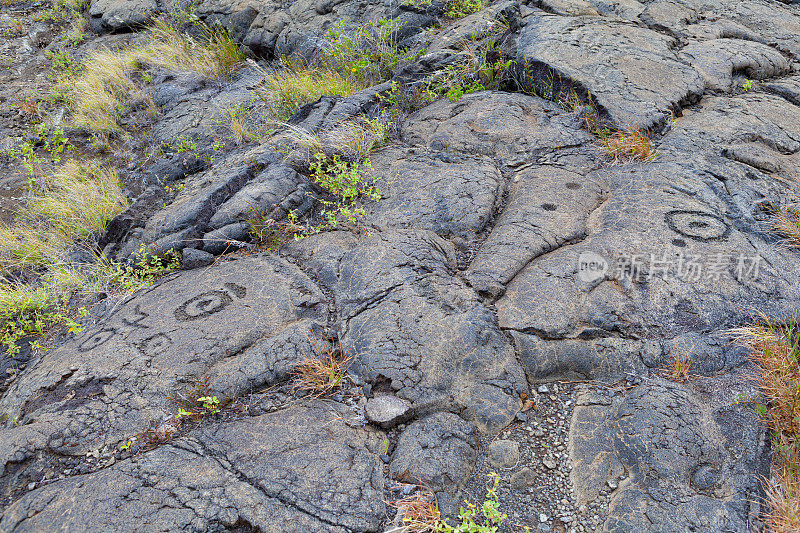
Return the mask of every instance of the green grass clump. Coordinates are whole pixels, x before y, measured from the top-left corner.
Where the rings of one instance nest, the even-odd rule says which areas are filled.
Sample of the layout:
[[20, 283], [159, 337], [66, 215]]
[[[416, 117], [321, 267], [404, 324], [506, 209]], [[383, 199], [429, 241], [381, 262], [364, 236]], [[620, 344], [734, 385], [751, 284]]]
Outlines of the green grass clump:
[[477, 12], [485, 8], [485, 4], [484, 0], [450, 0], [447, 4], [444, 13], [445, 17], [453, 19], [458, 19]]
[[95, 162], [81, 163], [69, 160], [50, 176], [44, 179], [44, 189], [33, 193], [19, 212], [13, 224], [0, 223], [0, 269], [6, 271], [61, 262], [62, 254], [75, 244], [91, 235], [103, 232], [108, 221], [127, 207], [128, 203], [121, 189], [119, 178], [116, 173]]
[[77, 73], [67, 73], [59, 79], [52, 99], [70, 102], [74, 124], [94, 132], [109, 133], [122, 131], [118, 123], [122, 115], [129, 110], [130, 102], [137, 96], [141, 96], [149, 107], [154, 108], [153, 103], [140, 91], [146, 83], [145, 68], [152, 67], [197, 74], [213, 80], [221, 80], [231, 76], [244, 60], [244, 55], [236, 42], [223, 30], [203, 26], [202, 38], [196, 39], [179, 31], [176, 27], [163, 20], [155, 23], [151, 30], [152, 41], [146, 45], [120, 50], [101, 50], [91, 53]]
[[328, 66], [313, 67], [300, 60], [284, 60], [284, 68], [269, 73], [265, 79], [265, 86], [268, 92], [268, 96], [264, 98], [274, 119], [278, 121], [284, 121], [293, 115], [304, 105], [317, 100], [324, 95], [339, 95], [345, 97], [350, 96], [366, 87], [360, 80], [344, 75]]
[[301, 60], [284, 58], [282, 68], [266, 73], [265, 82], [268, 94], [262, 96], [272, 111], [275, 120], [281, 122], [286, 120], [306, 104], [315, 101], [325, 95], [349, 96], [361, 90], [390, 79], [397, 68], [417, 57], [413, 54], [406, 53], [397, 46], [395, 39], [399, 25], [384, 19], [362, 25], [354, 30], [346, 30], [342, 22], [326, 33], [319, 60], [312, 66]]

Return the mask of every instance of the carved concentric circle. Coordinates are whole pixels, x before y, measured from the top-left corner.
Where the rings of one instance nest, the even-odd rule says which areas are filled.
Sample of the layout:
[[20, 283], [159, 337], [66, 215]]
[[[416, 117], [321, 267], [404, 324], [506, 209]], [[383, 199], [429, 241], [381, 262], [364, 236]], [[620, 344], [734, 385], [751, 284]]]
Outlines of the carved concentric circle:
[[175, 316], [177, 320], [182, 321], [194, 320], [208, 316], [221, 311], [231, 304], [233, 300], [227, 292], [220, 290], [212, 290], [198, 295], [184, 303], [179, 308], [175, 310]]
[[701, 242], [724, 240], [729, 236], [730, 229], [723, 219], [715, 215], [699, 211], [685, 210], [676, 210], [668, 212], [665, 216], [665, 220], [670, 229], [683, 236]]
[[104, 344], [114, 336], [117, 332], [116, 328], [103, 328], [92, 333], [79, 343], [78, 350], [82, 352], [86, 352]]

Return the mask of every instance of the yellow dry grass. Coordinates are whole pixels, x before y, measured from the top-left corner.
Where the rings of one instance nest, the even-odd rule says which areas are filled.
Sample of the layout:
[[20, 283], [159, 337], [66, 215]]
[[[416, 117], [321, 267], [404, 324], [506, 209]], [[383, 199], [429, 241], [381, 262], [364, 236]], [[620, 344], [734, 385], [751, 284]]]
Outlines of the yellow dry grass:
[[764, 319], [761, 324], [734, 330], [733, 334], [739, 341], [750, 349], [752, 360], [758, 368], [757, 381], [766, 401], [763, 417], [771, 431], [774, 459], [771, 478], [764, 481], [768, 504], [770, 509], [766, 517], [771, 533], [795, 533], [800, 531], [800, 323], [795, 319], [782, 323], [777, 323]]
[[9, 270], [61, 262], [61, 254], [75, 243], [94, 233], [102, 233], [108, 221], [128, 206], [127, 200], [122, 192], [117, 174], [95, 162], [81, 163], [74, 161], [68, 161], [46, 179], [45, 190], [32, 195], [20, 210], [13, 224], [0, 224], [0, 269]]

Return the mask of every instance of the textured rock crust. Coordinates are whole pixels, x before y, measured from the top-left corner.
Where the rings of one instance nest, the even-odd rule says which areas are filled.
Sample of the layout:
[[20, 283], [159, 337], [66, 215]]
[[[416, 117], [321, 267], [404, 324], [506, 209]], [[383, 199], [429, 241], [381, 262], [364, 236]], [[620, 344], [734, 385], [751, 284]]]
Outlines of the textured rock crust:
[[[800, 311], [800, 253], [782, 245], [770, 228], [768, 206], [796, 203], [800, 190], [800, 6], [775, 0], [660, 0], [656, 1], [542, 0], [526, 4], [499, 1], [430, 35], [422, 30], [441, 21], [441, 2], [427, 8], [384, 2], [203, 0], [196, 13], [210, 23], [222, 23], [253, 55], [269, 60], [295, 51], [312, 58], [325, 30], [387, 15], [405, 23], [397, 39], [407, 44], [429, 43], [428, 54], [397, 76], [409, 80], [449, 62], [462, 40], [503, 18], [508, 24], [502, 47], [521, 67], [517, 88], [536, 89], [536, 95], [483, 90], [454, 101], [442, 98], [399, 121], [398, 136], [371, 156], [384, 198], [369, 205], [358, 230], [325, 231], [269, 252], [213, 257], [250, 246], [247, 219], [255, 214], [278, 221], [315, 212], [307, 163], [283, 153], [284, 133], [206, 159], [175, 153], [142, 170], [150, 188], [111, 225], [101, 244], [120, 261], [132, 258], [143, 245], [155, 251], [181, 250], [186, 269], [126, 298], [105, 300], [86, 329], [49, 352], [36, 351], [0, 396], [0, 491], [3, 507], [0, 530], [384, 531], [395, 515], [384, 503], [418, 483], [434, 491], [446, 512], [485, 490], [484, 462], [499, 470], [511, 507], [538, 490], [532, 484], [543, 471], [553, 486], [572, 485], [549, 503], [577, 509], [570, 517], [528, 508], [529, 526], [571, 531], [590, 526], [606, 532], [757, 531], [764, 511], [758, 478], [769, 471], [770, 449], [755, 412], [737, 398], [754, 394], [746, 355], [724, 333], [759, 314], [778, 319]], [[164, 146], [183, 136], [194, 138], [201, 154], [224, 132], [223, 109], [251, 103], [262, 73], [251, 64], [225, 84], [175, 76], [155, 80], [151, 95], [165, 113], [149, 133]], [[623, 129], [650, 129], [659, 155], [650, 162], [611, 161], [584, 123], [586, 109], [568, 110], [551, 101], [562, 88], [594, 103], [604, 119]], [[344, 389], [323, 400], [291, 397], [292, 370], [300, 360], [320, 355], [311, 332], [332, 338], [352, 360]], [[347, 97], [327, 95], [290, 118], [291, 125], [321, 135], [353, 117], [378, 113], [388, 82]], [[168, 398], [184, 395], [200, 380], [226, 409], [155, 446], [120, 451], [134, 434], [164, 428], [175, 408]], [[89, 13], [96, 32], [129, 32], [170, 7], [154, 0], [93, 0]], [[688, 356], [695, 379], [680, 384], [665, 379], [665, 367]], [[538, 455], [508, 436], [525, 433], [534, 440], [568, 431]], [[534, 407], [571, 395], [560, 421]], [[557, 395], [550, 391], [556, 380], [582, 381]], [[163, 184], [181, 183], [173, 198], [163, 194]]]

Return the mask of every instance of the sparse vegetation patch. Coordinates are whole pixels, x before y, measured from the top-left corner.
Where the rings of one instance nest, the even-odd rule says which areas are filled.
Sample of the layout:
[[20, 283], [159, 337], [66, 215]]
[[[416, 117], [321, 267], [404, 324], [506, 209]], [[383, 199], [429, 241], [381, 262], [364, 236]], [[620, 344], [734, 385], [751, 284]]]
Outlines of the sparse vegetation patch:
[[767, 403], [761, 414], [770, 430], [774, 456], [771, 478], [763, 480], [770, 511], [766, 516], [769, 529], [774, 533], [787, 533], [800, 531], [800, 324], [794, 319], [781, 323], [774, 322], [764, 319], [761, 324], [734, 330], [734, 334], [738, 340], [750, 349], [752, 359], [758, 369], [756, 379]]

